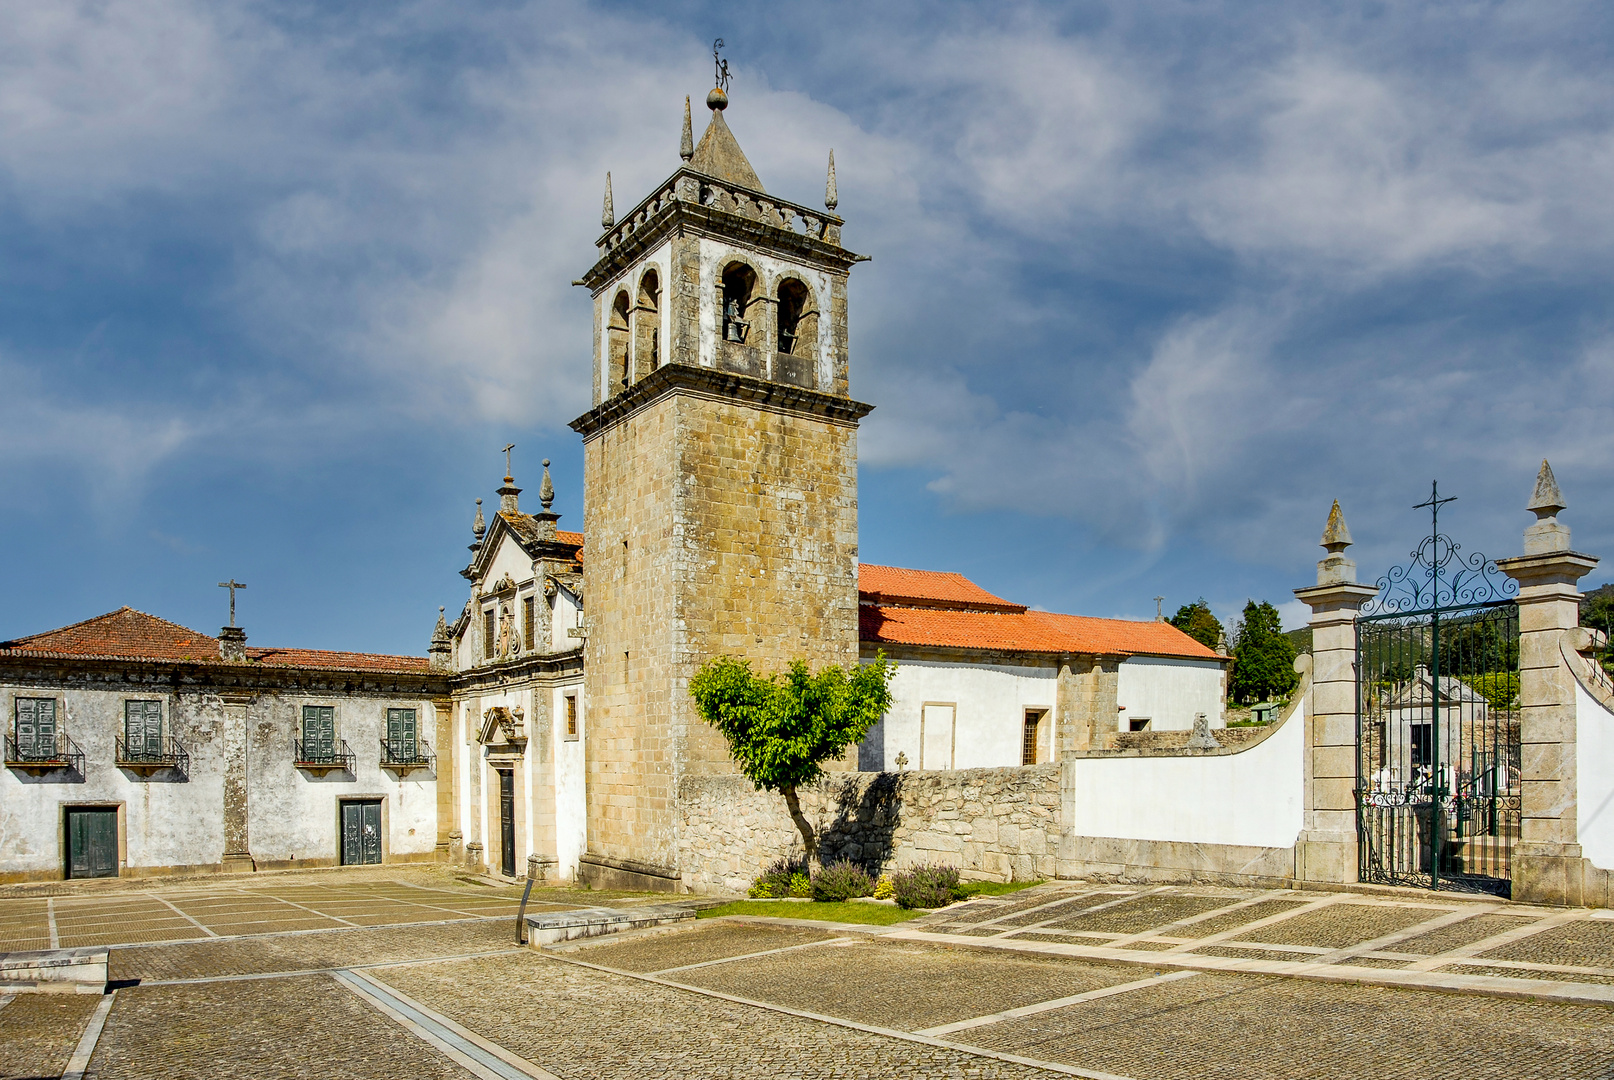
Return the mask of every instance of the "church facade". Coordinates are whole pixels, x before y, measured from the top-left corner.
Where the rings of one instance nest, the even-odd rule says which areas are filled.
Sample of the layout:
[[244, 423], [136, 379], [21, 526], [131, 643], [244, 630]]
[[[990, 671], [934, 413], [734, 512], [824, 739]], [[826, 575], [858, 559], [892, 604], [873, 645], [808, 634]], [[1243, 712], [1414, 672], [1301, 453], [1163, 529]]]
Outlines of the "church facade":
[[504, 875], [673, 891], [693, 887], [684, 858], [692, 825], [689, 791], [734, 771], [722, 738], [696, 716], [686, 688], [696, 669], [717, 655], [739, 656], [770, 672], [795, 659], [848, 666], [883, 653], [899, 662], [892, 712], [837, 768], [874, 771], [1035, 765], [1106, 747], [1139, 730], [1188, 730], [1200, 713], [1220, 727], [1226, 661], [1168, 625], [1054, 615], [995, 597], [957, 575], [859, 565], [856, 431], [871, 407], [851, 398], [846, 286], [859, 257], [842, 247], [832, 156], [823, 211], [769, 195], [725, 122], [727, 94], [713, 90], [709, 126], [696, 144], [687, 103], [679, 168], [619, 219], [608, 188], [596, 263], [581, 279], [594, 297], [593, 407], [571, 425], [584, 440], [584, 532], [560, 530], [546, 461], [535, 512], [525, 511], [508, 470], [491, 516], [476, 508], [464, 606], [452, 620], [440, 613], [427, 658], [247, 649], [234, 628], [215, 639], [129, 610], [0, 646], [0, 692], [11, 730], [0, 796], [0, 879], [436, 859]]

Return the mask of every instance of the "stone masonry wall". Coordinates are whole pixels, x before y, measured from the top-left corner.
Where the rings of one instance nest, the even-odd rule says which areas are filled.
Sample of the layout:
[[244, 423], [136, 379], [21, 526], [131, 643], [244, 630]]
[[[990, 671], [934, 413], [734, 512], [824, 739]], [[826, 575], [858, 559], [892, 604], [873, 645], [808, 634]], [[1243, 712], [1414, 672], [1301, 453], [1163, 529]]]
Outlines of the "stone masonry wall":
[[[1060, 831], [1059, 765], [929, 772], [833, 774], [802, 794], [803, 807], [819, 834], [823, 860], [848, 859], [885, 870], [928, 862], [958, 866], [966, 878], [1003, 881], [1053, 878]], [[741, 776], [687, 776], [680, 785], [679, 859], [685, 888], [695, 892], [743, 892], [762, 869], [787, 854], [801, 854], [802, 843], [778, 793], [757, 791]]]

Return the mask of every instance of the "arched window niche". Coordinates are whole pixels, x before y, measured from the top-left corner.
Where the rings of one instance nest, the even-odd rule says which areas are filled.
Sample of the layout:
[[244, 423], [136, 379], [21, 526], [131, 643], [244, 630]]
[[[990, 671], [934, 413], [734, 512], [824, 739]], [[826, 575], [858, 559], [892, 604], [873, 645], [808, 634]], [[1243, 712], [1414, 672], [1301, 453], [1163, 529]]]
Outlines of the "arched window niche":
[[786, 278], [778, 286], [776, 310], [777, 323], [775, 339], [776, 349], [773, 364], [773, 377], [776, 381], [809, 388], [815, 387], [817, 382], [818, 332], [819, 314], [810, 288], [798, 279]]
[[652, 269], [645, 272], [640, 281], [637, 300], [634, 308], [632, 326], [634, 341], [634, 380], [642, 379], [661, 366], [660, 339], [661, 323], [659, 274]]
[[612, 306], [607, 333], [608, 383], [606, 397], [613, 396], [628, 386], [628, 369], [630, 318], [629, 298], [626, 290], [618, 293]]
[[718, 320], [719, 338], [717, 354], [718, 367], [724, 370], [760, 377], [765, 377], [762, 346], [768, 329], [764, 320], [760, 318], [763, 297], [757, 273], [746, 263], [735, 261], [724, 267], [720, 279]]

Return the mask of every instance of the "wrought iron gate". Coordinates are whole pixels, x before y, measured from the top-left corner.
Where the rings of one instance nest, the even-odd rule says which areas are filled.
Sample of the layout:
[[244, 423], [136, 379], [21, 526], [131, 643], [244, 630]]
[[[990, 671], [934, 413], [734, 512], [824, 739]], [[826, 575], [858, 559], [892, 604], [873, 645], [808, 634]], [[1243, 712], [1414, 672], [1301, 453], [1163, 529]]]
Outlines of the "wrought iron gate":
[[1357, 795], [1360, 881], [1509, 895], [1512, 854], [1520, 822], [1520, 738], [1516, 582], [1501, 577], [1483, 553], [1467, 554], [1438, 528], [1438, 508], [1452, 499], [1439, 497], [1437, 487], [1431, 495], [1432, 531], [1412, 553], [1412, 562], [1378, 579], [1379, 593], [1357, 620]]

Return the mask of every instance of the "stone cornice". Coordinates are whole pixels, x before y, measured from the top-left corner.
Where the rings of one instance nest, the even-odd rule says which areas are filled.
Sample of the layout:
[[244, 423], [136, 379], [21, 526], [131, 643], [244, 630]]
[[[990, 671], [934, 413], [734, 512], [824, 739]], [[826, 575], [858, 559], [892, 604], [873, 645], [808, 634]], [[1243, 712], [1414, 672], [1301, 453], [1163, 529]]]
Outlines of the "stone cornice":
[[551, 681], [581, 673], [583, 663], [583, 645], [562, 651], [522, 655], [505, 661], [456, 673], [451, 676], [452, 691], [457, 694], [522, 683]]
[[680, 364], [668, 364], [651, 373], [628, 389], [571, 422], [569, 426], [586, 440], [610, 428], [632, 414], [667, 397], [680, 394], [716, 401], [736, 402], [771, 411], [823, 420], [836, 425], [853, 427], [875, 407], [851, 399], [745, 375]]
[[426, 671], [420, 673], [285, 667], [252, 663], [232, 664], [215, 661], [165, 661], [101, 657], [42, 657], [0, 656], [0, 683], [43, 685], [78, 684], [90, 689], [108, 689], [164, 686], [173, 691], [224, 695], [284, 691], [310, 691], [373, 694], [441, 695], [450, 692], [447, 673]]
[[1380, 590], [1375, 586], [1346, 582], [1312, 586], [1293, 590], [1295, 596], [1315, 610], [1326, 607], [1342, 607], [1353, 603], [1358, 607], [1376, 595]]
[[1495, 560], [1497, 570], [1525, 586], [1559, 584], [1573, 584], [1597, 566], [1600, 560], [1594, 556], [1571, 551], [1556, 551]]

